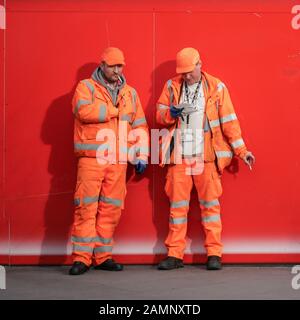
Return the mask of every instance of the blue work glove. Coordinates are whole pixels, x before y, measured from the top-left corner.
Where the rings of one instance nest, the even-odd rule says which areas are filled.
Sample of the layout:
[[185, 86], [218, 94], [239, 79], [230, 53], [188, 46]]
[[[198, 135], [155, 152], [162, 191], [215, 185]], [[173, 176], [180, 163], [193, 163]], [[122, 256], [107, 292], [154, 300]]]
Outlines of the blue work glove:
[[170, 113], [172, 117], [176, 119], [177, 117], [181, 116], [181, 114], [184, 108], [177, 108], [172, 105], [170, 108]]
[[137, 174], [143, 174], [147, 166], [147, 163], [143, 160], [139, 159], [136, 165], [135, 166], [135, 170]]

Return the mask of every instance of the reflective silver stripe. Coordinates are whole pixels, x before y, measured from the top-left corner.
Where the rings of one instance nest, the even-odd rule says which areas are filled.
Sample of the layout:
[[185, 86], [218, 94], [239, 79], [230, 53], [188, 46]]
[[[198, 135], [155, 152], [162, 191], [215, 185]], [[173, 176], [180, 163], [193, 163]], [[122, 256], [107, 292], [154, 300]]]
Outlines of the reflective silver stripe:
[[125, 154], [126, 153], [128, 152], [128, 147], [126, 146], [119, 146], [119, 150], [120, 152]]
[[76, 251], [84, 252], [93, 253], [93, 251], [94, 249], [90, 247], [86, 246], [79, 245], [77, 244], [73, 244], [73, 252]]
[[96, 202], [98, 202], [99, 198], [100, 197], [96, 196], [94, 197], [84, 197], [83, 200], [83, 204], [88, 204]]
[[176, 202], [171, 202], [171, 208], [177, 208], [189, 206], [189, 201], [185, 200], [180, 201]]
[[74, 204], [75, 206], [79, 206], [80, 204], [80, 198], [75, 198], [74, 200]]
[[80, 98], [77, 102], [75, 109], [75, 114], [77, 114], [81, 105], [88, 105], [92, 103], [90, 100], [81, 99]]
[[210, 129], [208, 121], [208, 118], [205, 116], [204, 131], [204, 132], [208, 132]]
[[244, 142], [242, 138], [241, 139], [235, 140], [235, 141], [231, 143], [231, 145], [233, 148], [237, 148], [243, 146], [244, 144]]
[[206, 216], [208, 217], [202, 217], [202, 221], [205, 223], [214, 222], [220, 221], [220, 214], [215, 214], [217, 215]]
[[226, 87], [224, 83], [222, 82], [220, 82], [219, 84], [218, 82], [217, 89], [219, 92], [223, 90], [223, 88], [225, 88]]
[[71, 239], [74, 242], [89, 243], [96, 242], [100, 242], [104, 244], [107, 244], [111, 242], [112, 240], [112, 238], [108, 238], [96, 237], [80, 237], [72, 236]]
[[131, 116], [130, 116], [127, 114], [123, 115], [122, 114], [121, 121], [126, 121], [130, 122], [131, 120]]
[[143, 154], [148, 154], [149, 152], [149, 147], [147, 146], [142, 146], [138, 148], [139, 152]]
[[226, 158], [230, 157], [231, 159], [232, 155], [232, 152], [230, 151], [216, 151], [217, 158]]
[[95, 242], [95, 238], [97, 237], [80, 237], [72, 236], [71, 238], [72, 242], [90, 243]]
[[144, 117], [136, 120], [132, 123], [132, 127], [135, 127], [141, 124], [146, 123], [146, 119]]
[[120, 146], [119, 150], [123, 153], [131, 152], [129, 153], [132, 155], [134, 155], [136, 153], [148, 154], [149, 152], [149, 148], [148, 146], [144, 146], [138, 147], [134, 146], [130, 147], [126, 146]]
[[106, 118], [106, 114], [107, 112], [106, 107], [103, 103], [102, 105], [100, 105], [99, 117], [99, 121], [101, 122], [105, 122]]
[[103, 246], [99, 247], [95, 247], [94, 249], [94, 253], [99, 253], [108, 252], [112, 252], [112, 248], [114, 247], [111, 246]]
[[165, 113], [161, 110], [159, 110], [160, 115], [162, 120], [166, 125], [167, 123], [165, 119]]
[[137, 152], [139, 148], [138, 148], [135, 146], [130, 147], [126, 146], [122, 146], [121, 145], [120, 150], [122, 153], [126, 153], [130, 152], [131, 155], [134, 155], [136, 152], [137, 154]]
[[135, 89], [132, 88], [131, 92], [132, 94], [132, 102], [134, 110], [134, 112], [135, 114], [137, 110], [136, 103], [136, 99], [137, 95]]
[[237, 118], [237, 117], [235, 113], [231, 113], [233, 114], [230, 114], [221, 118], [220, 117], [220, 122], [223, 123], [224, 123], [238, 119]]
[[172, 87], [172, 81], [170, 78], [167, 82], [167, 86], [169, 91], [170, 99], [170, 105], [172, 105], [173, 101], [173, 97], [174, 95]]
[[74, 146], [76, 150], [103, 150], [110, 149], [108, 144], [100, 144], [102, 145], [96, 144], [91, 144], [79, 143], [75, 143]]
[[178, 218], [174, 218], [170, 217], [169, 222], [169, 223], [174, 224], [180, 224], [187, 223], [187, 219], [186, 217]]
[[[147, 153], [148, 155], [149, 151], [149, 147], [147, 146], [138, 146], [140, 147], [134, 146], [136, 147], [131, 147], [129, 148], [127, 147], [128, 152], [133, 155], [134, 153], [138, 154], [136, 153], [140, 153], [144, 154]], [[124, 147], [123, 149], [125, 149]]]
[[128, 155], [130, 155], [132, 157], [136, 157], [136, 156], [138, 152], [139, 148], [135, 146], [134, 146], [130, 148], [127, 148]]
[[108, 244], [111, 243], [112, 239], [113, 238], [106, 238], [100, 237], [96, 237], [95, 242], [100, 242], [104, 244]]
[[209, 88], [207, 79], [203, 79], [206, 80], [204, 82], [206, 90], [210, 89]]
[[161, 104], [159, 104], [158, 107], [158, 109], [162, 110], [170, 108], [169, 107], [169, 106]]
[[213, 128], [219, 126], [220, 126], [220, 122], [218, 118], [217, 120], [215, 120], [209, 121], [210, 127]]
[[219, 199], [215, 199], [210, 201], [201, 200], [201, 199], [199, 200], [200, 204], [202, 204], [205, 208], [209, 208], [215, 206], [219, 206], [220, 204], [218, 200]]
[[116, 206], [121, 207], [122, 203], [122, 201], [120, 200], [107, 197], [103, 196], [100, 196], [99, 200], [100, 198], [100, 202], [101, 201], [105, 203], [112, 204]]
[[94, 90], [94, 88], [92, 84], [87, 80], [83, 80], [83, 83], [87, 86], [90, 91], [92, 96], [93, 96], [95, 88]]

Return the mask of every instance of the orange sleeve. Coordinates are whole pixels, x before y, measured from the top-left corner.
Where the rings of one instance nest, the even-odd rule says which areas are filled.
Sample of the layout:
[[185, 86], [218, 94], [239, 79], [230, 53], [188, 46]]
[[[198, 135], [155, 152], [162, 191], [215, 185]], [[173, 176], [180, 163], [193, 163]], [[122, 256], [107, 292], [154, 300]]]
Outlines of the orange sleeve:
[[77, 86], [72, 100], [73, 112], [77, 119], [84, 123], [97, 123], [106, 122], [110, 120], [110, 116], [108, 111], [108, 107], [105, 102], [94, 97], [90, 90], [82, 80]]
[[142, 130], [139, 135], [139, 139], [137, 143], [138, 151], [138, 153], [137, 158], [143, 160], [147, 162], [147, 160], [149, 156], [149, 131], [146, 118], [141, 104], [140, 99], [136, 91], [132, 89], [132, 100], [136, 111], [131, 125], [132, 129], [138, 129]]
[[218, 82], [218, 90], [220, 97], [219, 113], [220, 123], [222, 130], [224, 134], [231, 146], [233, 150], [235, 155], [240, 156], [238, 157], [243, 158], [247, 152], [247, 149], [242, 136], [240, 125], [231, 100], [228, 89], [226, 87], [222, 82]]
[[172, 89], [170, 85], [170, 79], [165, 85], [156, 105], [156, 119], [157, 123], [168, 127], [169, 126], [173, 125], [176, 121], [177, 120], [173, 118], [170, 113], [171, 102], [171, 98], [170, 93]]

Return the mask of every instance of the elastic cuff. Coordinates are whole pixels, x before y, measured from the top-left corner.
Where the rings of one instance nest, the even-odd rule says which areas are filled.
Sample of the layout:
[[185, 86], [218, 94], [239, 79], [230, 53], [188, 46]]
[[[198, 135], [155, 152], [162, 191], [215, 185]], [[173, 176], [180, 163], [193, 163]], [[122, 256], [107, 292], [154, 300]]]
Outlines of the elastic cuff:
[[243, 160], [245, 156], [248, 152], [248, 150], [246, 149], [242, 151], [241, 151], [238, 156], [241, 157], [239, 158]]

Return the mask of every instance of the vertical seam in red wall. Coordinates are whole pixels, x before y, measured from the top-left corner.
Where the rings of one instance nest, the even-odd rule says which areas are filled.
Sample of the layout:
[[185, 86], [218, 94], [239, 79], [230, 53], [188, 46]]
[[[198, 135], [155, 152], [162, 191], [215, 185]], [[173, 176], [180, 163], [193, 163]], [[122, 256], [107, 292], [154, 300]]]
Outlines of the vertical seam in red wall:
[[10, 226], [10, 217], [6, 216], [7, 212], [6, 211], [6, 164], [6, 111], [6, 39], [7, 33], [6, 35], [7, 25], [7, 11], [6, 0], [4, 0], [3, 4], [5, 9], [5, 20], [6, 25], [4, 30], [3, 51], [3, 106], [3, 156], [2, 154], [3, 160], [3, 166], [2, 170], [3, 174], [2, 178], [3, 194], [4, 195], [3, 200], [3, 211], [4, 221], [8, 221], [8, 253], [7, 251], [8, 257], [8, 264], [9, 266], [11, 261], [10, 242], [11, 233]]
[[[151, 103], [155, 108], [154, 112], [152, 112], [152, 125], [154, 125], [156, 120], [156, 115], [155, 117], [156, 111], [155, 90], [155, 66], [156, 60], [155, 62], [156, 46], [155, 32], [156, 30], [156, 15], [155, 10], [153, 7], [152, 20], [153, 26], [152, 33], [153, 31], [152, 40], [152, 65], [152, 70], [153, 70], [151, 82], [152, 80], [152, 97], [153, 101], [151, 101]], [[155, 195], [155, 184], [156, 166], [152, 166], [153, 169], [152, 174], [152, 180], [153, 178], [152, 185], [152, 197], [153, 201], [152, 206], [152, 221], [154, 220], [156, 207], [155, 209], [156, 202]], [[151, 127], [150, 129], [150, 138], [151, 136]], [[150, 154], [150, 162], [151, 160], [151, 152]], [[152, 145], [151, 143], [150, 141], [150, 145]]]

